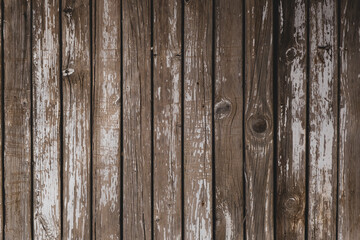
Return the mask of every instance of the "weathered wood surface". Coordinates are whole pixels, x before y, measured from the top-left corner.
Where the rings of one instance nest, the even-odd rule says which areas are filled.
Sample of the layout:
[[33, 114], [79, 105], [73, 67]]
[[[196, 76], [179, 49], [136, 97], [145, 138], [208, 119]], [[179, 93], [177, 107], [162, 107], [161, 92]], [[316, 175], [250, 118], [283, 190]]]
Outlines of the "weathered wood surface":
[[360, 60], [360, 22], [359, 18], [360, 6], [360, 1], [341, 1], [341, 8], [340, 15], [341, 19], [340, 32], [340, 61], [341, 66], [340, 70], [340, 108], [339, 125], [340, 129], [339, 134], [339, 180], [338, 227], [338, 239], [357, 239], [360, 235], [360, 163], [359, 159], [360, 153], [360, 121], [360, 70], [359, 66]]
[[90, 231], [91, 227], [90, 214], [91, 200], [90, 183], [90, 149], [91, 145], [90, 128], [90, 112], [91, 88], [90, 61], [91, 57], [90, 52], [90, 5], [88, 0], [74, 1], [76, 0], [62, 0], [62, 73], [63, 95], [63, 173], [63, 233], [63, 239], [90, 239]]
[[212, 107], [212, 49], [213, 45], [212, 38], [213, 19], [212, 12], [213, 5], [212, 1], [185, 1], [184, 12], [184, 123], [184, 223], [185, 239], [211, 239], [213, 234], [212, 191]]
[[215, 103], [214, 110], [215, 132], [215, 162], [216, 198], [215, 202], [216, 206], [216, 228], [215, 235], [217, 239], [236, 240], [243, 239], [244, 235], [244, 213], [243, 164], [243, 58], [243, 1], [223, 0], [225, 1], [216, 1], [215, 20], [216, 53], [215, 60]]
[[[3, 89], [4, 87], [3, 62], [4, 57], [3, 54], [3, 37], [1, 37], [0, 42], [0, 60], [1, 58], [0, 67], [0, 152], [1, 150], [0, 157], [0, 240], [3, 240], [4, 232], [4, 225], [5, 219], [4, 212], [5, 202], [3, 201], [4, 195], [3, 187], [4, 181], [3, 183], [4, 170], [3, 165], [4, 167], [3, 148], [3, 136], [6, 134], [3, 134], [4, 128], [3, 129], [4, 116], [3, 112], [4, 106], [4, 102], [3, 100], [4, 96], [3, 92], [4, 93]], [[0, 0], [0, 31], [4, 34], [3, 20], [4, 14], [3, 16], [3, 11], [4, 5], [2, 0]]]
[[151, 163], [152, 159], [151, 142], [151, 78], [151, 4], [150, 0], [123, 0], [122, 4], [123, 14], [123, 71], [123, 145], [123, 204], [124, 208], [123, 219], [123, 235], [124, 239], [151, 239]]
[[170, 1], [157, 0], [153, 2], [154, 11], [153, 28], [153, 55], [154, 63], [153, 72], [154, 126], [154, 164], [154, 214], [154, 239], [181, 239], [182, 233], [181, 171], [181, 156], [182, 152], [181, 145], [182, 140], [181, 131], [182, 127], [181, 116], [181, 92], [182, 82], [181, 75], [182, 53], [181, 36], [182, 4], [180, 0]]
[[308, 213], [308, 239], [336, 239], [336, 211], [337, 201], [336, 197], [337, 189], [337, 102], [338, 95], [337, 57], [338, 52], [337, 47], [337, 13], [335, 0], [322, 0], [320, 1], [311, 1], [309, 13], [309, 52], [310, 56], [309, 69], [309, 145], [309, 178], [308, 201], [309, 206]]
[[31, 7], [29, 1], [4, 1], [4, 36], [7, 40], [4, 44], [4, 73], [5, 77], [4, 82], [4, 93], [5, 133], [6, 139], [4, 148], [5, 190], [5, 239], [31, 239], [32, 212], [31, 186], [31, 98], [31, 28], [30, 13]]
[[306, 0], [280, 0], [278, 8], [278, 30], [276, 34], [278, 35], [278, 74], [277, 78], [278, 86], [278, 109], [277, 150], [277, 176], [276, 229], [276, 237], [279, 239], [305, 239], [305, 214], [306, 192], [306, 117], [307, 69], [306, 71], [307, 63], [306, 53], [307, 49]]
[[245, 112], [244, 116], [245, 126], [245, 182], [246, 210], [246, 239], [273, 239], [274, 235], [273, 208], [273, 163], [274, 161], [273, 156], [274, 152], [273, 147], [274, 124], [273, 107], [273, 43], [272, 39], [273, 35], [273, 3], [271, 0], [261, 1], [246, 0], [245, 19], [246, 23], [245, 46]]
[[0, 239], [272, 239], [356, 239], [360, 233], [360, 176], [358, 159], [360, 139], [359, 112], [360, 4], [349, 0], [283, 0], [243, 1], [221, 0], [176, 0], [168, 2], [161, 0], [38, 0], [0, 1], [1, 36], [0, 41], [1, 71], [0, 132]]
[[32, 41], [32, 57], [33, 97], [33, 154], [34, 166], [33, 179], [34, 183], [33, 196], [34, 238], [41, 239], [61, 239], [61, 198], [60, 169], [61, 171], [60, 154], [60, 111], [61, 107], [60, 98], [61, 91], [60, 86], [61, 76], [59, 34], [60, 30], [59, 0], [32, 1], [33, 12]]
[[114, 0], [94, 0], [92, 3], [94, 15], [93, 18], [94, 23], [93, 50], [94, 55], [93, 104], [94, 111], [93, 124], [93, 218], [93, 239], [120, 239], [120, 223], [121, 197], [120, 193], [121, 181], [120, 147], [121, 133], [121, 32], [121, 10], [120, 1]]

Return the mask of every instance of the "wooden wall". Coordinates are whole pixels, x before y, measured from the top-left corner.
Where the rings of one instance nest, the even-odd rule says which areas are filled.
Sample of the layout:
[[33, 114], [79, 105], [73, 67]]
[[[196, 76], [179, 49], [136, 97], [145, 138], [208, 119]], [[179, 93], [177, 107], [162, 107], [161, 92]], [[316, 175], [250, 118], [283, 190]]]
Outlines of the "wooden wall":
[[0, 239], [194, 239], [198, 240], [315, 239], [358, 239], [360, 233], [360, 1], [353, 0], [81, 0], [0, 0], [0, 74]]

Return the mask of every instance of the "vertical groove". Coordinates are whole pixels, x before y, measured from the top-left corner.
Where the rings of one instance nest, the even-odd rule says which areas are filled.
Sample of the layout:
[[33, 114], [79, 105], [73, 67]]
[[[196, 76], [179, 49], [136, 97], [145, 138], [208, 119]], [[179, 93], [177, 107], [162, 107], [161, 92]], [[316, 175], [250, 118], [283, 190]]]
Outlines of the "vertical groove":
[[59, 134], [60, 142], [60, 165], [59, 163], [60, 169], [60, 222], [60, 231], [61, 239], [63, 239], [63, 228], [64, 222], [63, 218], [64, 212], [64, 201], [63, 197], [64, 195], [63, 184], [64, 186], [63, 179], [64, 167], [64, 163], [63, 159], [64, 159], [63, 145], [64, 137], [63, 128], [64, 120], [63, 122], [64, 116], [63, 109], [63, 94], [62, 73], [62, 40], [62, 0], [59, 0], [59, 71], [60, 75], [59, 79], [60, 97], [60, 126], [59, 124], [60, 130]]
[[305, 152], [306, 156], [305, 179], [305, 190], [306, 194], [305, 211], [304, 210], [305, 218], [305, 240], [309, 239], [308, 238], [308, 227], [309, 205], [309, 145], [309, 138], [310, 126], [309, 122], [310, 106], [309, 100], [310, 102], [310, 53], [311, 49], [310, 44], [310, 2], [312, 0], [307, 0], [306, 3], [306, 46], [307, 50], [306, 61], [306, 80], [307, 78], [306, 85], [306, 137], [305, 135], [306, 141], [306, 148]]
[[213, 239], [216, 239], [216, 181], [215, 160], [216, 162], [215, 153], [215, 119], [214, 115], [215, 101], [215, 89], [216, 83], [215, 85], [216, 78], [215, 74], [216, 72], [215, 68], [216, 68], [216, 34], [216, 0], [213, 0], [212, 17], [213, 20], [212, 25], [212, 80], [212, 111], [211, 115], [212, 121], [212, 172], [212, 206], [213, 222], [212, 226], [213, 234]]
[[120, 239], [123, 239], [123, 208], [124, 210], [123, 203], [123, 192], [124, 187], [123, 174], [124, 171], [123, 166], [123, 161], [124, 157], [123, 154], [124, 150], [123, 143], [123, 0], [120, 0], [120, 9], [121, 7], [120, 14], [120, 39], [121, 43], [120, 52], [120, 62], [121, 60], [120, 69], [120, 95], [121, 93], [120, 100], [121, 104], [120, 113], [120, 129], [121, 127], [120, 136], [120, 188]]
[[278, 148], [277, 146], [278, 142], [277, 138], [278, 134], [278, 31], [278, 0], [273, 0], [273, 114], [274, 127], [273, 134], [273, 139], [274, 143], [273, 150], [273, 182], [274, 186], [273, 187], [273, 220], [274, 228], [273, 235], [275, 240], [277, 235], [276, 232], [276, 228], [277, 224], [276, 220], [277, 212], [276, 213], [277, 207], [277, 165]]
[[89, 14], [90, 14], [89, 18], [90, 22], [90, 55], [90, 80], [91, 78], [90, 85], [90, 130], [89, 128], [90, 134], [90, 169], [89, 173], [90, 186], [89, 198], [90, 206], [89, 220], [90, 222], [89, 226], [90, 230], [89, 229], [90, 235], [90, 240], [94, 239], [93, 238], [93, 83], [94, 79], [93, 68], [93, 11], [92, 0], [89, 0], [89, 6], [90, 10]]
[[1, 108], [2, 114], [1, 124], [2, 126], [2, 137], [1, 135], [2, 141], [1, 151], [2, 159], [2, 190], [2, 199], [3, 207], [2, 205], [3, 214], [2, 218], [3, 222], [3, 227], [2, 225], [3, 233], [3, 240], [5, 240], [5, 223], [6, 219], [5, 196], [5, 161], [4, 157], [5, 143], [5, 119], [4, 92], [5, 85], [4, 54], [4, 0], [2, 0], [1, 5], [1, 40], [2, 44], [1, 45], [1, 63], [2, 67], [1, 70], [2, 80], [1, 78], [2, 84], [2, 90], [1, 88], [2, 96], [1, 94], [2, 110]]
[[154, 30], [154, 25], [153, 27], [154, 17], [153, 0], [150, 0], [150, 19], [151, 37], [150, 35], [151, 47], [151, 89], [151, 130], [151, 239], [154, 239]]
[[185, 194], [184, 187], [185, 187], [184, 180], [184, 173], [185, 169], [184, 154], [184, 73], [185, 49], [184, 51], [185, 35], [184, 37], [185, 31], [185, 1], [187, 0], [182, 0], [181, 9], [181, 235], [181, 239], [184, 240], [185, 238], [185, 212], [184, 208], [185, 204], [184, 202], [185, 198]]
[[339, 185], [340, 157], [340, 151], [339, 153], [340, 147], [340, 118], [341, 88], [341, 0], [337, 0], [337, 25], [338, 23], [337, 30], [338, 30], [337, 37], [337, 68], [338, 66], [337, 76], [338, 80], [337, 85], [337, 169], [336, 178], [337, 183], [336, 196], [336, 239], [340, 238], [339, 237], [339, 187], [340, 183]]
[[242, 27], [243, 31], [242, 36], [242, 76], [243, 80], [242, 84], [243, 102], [242, 113], [243, 117], [242, 128], [242, 150], [243, 160], [242, 158], [243, 164], [243, 199], [242, 197], [243, 203], [243, 239], [246, 240], [246, 174], [246, 168], [245, 170], [246, 165], [245, 156], [246, 158], [245, 149], [245, 118], [245, 86], [246, 79], [245, 72], [245, 55], [246, 31], [245, 27], [246, 15], [246, 0], [242, 0], [242, 15], [243, 13], [242, 20]]
[[[30, 146], [30, 159], [31, 163], [30, 165], [31, 171], [30, 169], [31, 179], [31, 197], [30, 201], [31, 219], [31, 239], [34, 239], [35, 234], [34, 231], [34, 159], [33, 138], [33, 46], [33, 36], [32, 38], [33, 32], [33, 3], [31, 0], [30, 5], [30, 53], [31, 57], [30, 66]], [[4, 104], [3, 107], [4, 109]]]

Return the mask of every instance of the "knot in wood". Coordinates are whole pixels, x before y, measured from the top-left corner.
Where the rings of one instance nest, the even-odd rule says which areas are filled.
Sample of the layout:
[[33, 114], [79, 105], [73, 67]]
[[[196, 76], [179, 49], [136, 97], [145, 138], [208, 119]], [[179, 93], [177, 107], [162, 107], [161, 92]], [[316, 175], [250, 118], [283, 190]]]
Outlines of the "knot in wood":
[[221, 119], [225, 118], [229, 116], [231, 112], [231, 102], [225, 99], [221, 99], [218, 103], [215, 104], [215, 110], [214, 108], [215, 114], [215, 119]]
[[250, 126], [252, 131], [257, 134], [261, 134], [265, 133], [268, 128], [268, 124], [266, 119], [265, 116], [261, 115], [253, 115], [249, 120]]
[[289, 48], [286, 52], [286, 59], [287, 63], [292, 63], [296, 57], [297, 55], [297, 50], [293, 47]]
[[283, 210], [291, 216], [294, 217], [298, 216], [301, 212], [303, 203], [302, 205], [299, 195], [295, 194], [290, 194], [285, 197], [283, 203]]

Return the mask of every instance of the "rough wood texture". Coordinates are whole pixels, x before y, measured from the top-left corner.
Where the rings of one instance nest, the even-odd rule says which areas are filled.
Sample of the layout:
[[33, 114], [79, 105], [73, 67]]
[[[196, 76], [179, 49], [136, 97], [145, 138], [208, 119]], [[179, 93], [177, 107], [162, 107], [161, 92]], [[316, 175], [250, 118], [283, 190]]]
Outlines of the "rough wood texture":
[[245, 74], [245, 149], [246, 213], [246, 233], [247, 239], [273, 239], [274, 235], [273, 210], [273, 136], [274, 132], [273, 113], [273, 44], [272, 40], [273, 26], [273, 0], [259, 1], [246, 0], [246, 12], [245, 57], [246, 61]]
[[214, 110], [215, 118], [215, 156], [216, 202], [216, 238], [229, 240], [234, 239], [238, 240], [243, 239], [244, 215], [243, 209], [244, 205], [243, 178], [243, 92], [243, 35], [243, 1], [222, 0], [215, 2], [216, 6], [215, 17], [216, 30], [215, 34], [216, 38], [215, 91], [215, 106]]
[[123, 174], [123, 202], [124, 206], [123, 221], [123, 237], [126, 239], [151, 239], [151, 127], [151, 45], [151, 6], [149, 0], [123, 0], [123, 64], [123, 123], [124, 129], [123, 133], [124, 153], [123, 165], [124, 169]]
[[360, 1], [355, 1], [346, 0], [341, 2], [341, 16], [340, 49], [341, 53], [340, 86], [340, 94], [341, 92], [339, 124], [340, 128], [339, 157], [339, 195], [338, 212], [339, 216], [338, 221], [338, 239], [357, 239], [360, 235], [360, 163], [359, 158], [360, 154], [360, 150], [359, 146], [360, 142], [360, 105], [360, 70], [359, 66], [360, 60], [360, 19], [359, 15], [360, 9]]
[[306, 54], [307, 50], [306, 7], [305, 0], [281, 0], [279, 4], [278, 21], [279, 26], [278, 31], [278, 68], [278, 109], [277, 156], [277, 189], [276, 218], [277, 222], [276, 235], [277, 239], [305, 239], [305, 233], [306, 173], [306, 74]]
[[154, 10], [154, 41], [154, 81], [153, 91], [154, 103], [154, 211], [154, 239], [181, 239], [181, 177], [181, 86], [182, 86], [181, 77], [181, 0], [170, 1], [158, 0], [153, 2]]
[[32, 222], [31, 215], [31, 128], [30, 124], [31, 110], [31, 49], [30, 42], [31, 38], [30, 1], [6, 1], [4, 4], [4, 38], [6, 38], [4, 49], [5, 68], [4, 69], [5, 81], [4, 85], [5, 111], [5, 131], [6, 139], [4, 152], [5, 182], [5, 223], [5, 233], [6, 239], [31, 239], [31, 226]]
[[34, 215], [34, 237], [38, 239], [60, 239], [60, 225], [61, 227], [60, 205], [61, 201], [60, 196], [60, 171], [61, 167], [60, 160], [60, 82], [61, 78], [60, 73], [59, 21], [60, 17], [58, 0], [39, 0], [32, 2], [33, 8], [33, 31], [32, 46], [33, 54], [32, 58], [33, 64], [33, 141], [34, 172], [33, 174], [34, 188], [34, 197], [33, 201]]
[[185, 47], [184, 66], [184, 169], [184, 221], [185, 239], [212, 239], [212, 227], [213, 223], [212, 208], [212, 86], [212, 59], [213, 55], [212, 50], [212, 10], [213, 8], [212, 1], [205, 1], [192, 0], [185, 1], [184, 30], [184, 49]]
[[308, 200], [309, 202], [308, 231], [308, 239], [336, 239], [336, 219], [337, 153], [337, 63], [337, 27], [336, 4], [336, 0], [322, 0], [311, 2], [309, 15], [310, 23], [309, 29], [310, 39], [310, 47], [309, 106], [310, 110], [309, 121], [309, 190]]
[[90, 70], [90, 15], [89, 0], [83, 0], [79, 1], [71, 0], [62, 0], [62, 58], [63, 102], [63, 132], [64, 142], [63, 153], [63, 217], [63, 239], [90, 239], [90, 176], [90, 148], [91, 144], [90, 139], [90, 89], [91, 85]]
[[[3, 165], [4, 161], [3, 156], [3, 137], [2, 139], [4, 129], [2, 124], [4, 119], [3, 112], [2, 110], [4, 106], [3, 101], [3, 91], [4, 85], [3, 74], [3, 69], [4, 67], [2, 61], [0, 64], [0, 152], [0, 205], [0, 240], [3, 240], [5, 218], [3, 209], [5, 205], [5, 202], [3, 202], [3, 198], [4, 194], [3, 189], [4, 184], [3, 179], [4, 172]], [[0, 0], [0, 31], [4, 33], [3, 18], [3, 2], [4, 1]], [[0, 59], [3, 59], [3, 49], [2, 47], [4, 43], [3, 42], [3, 38], [1, 38], [0, 41]]]
[[121, 186], [120, 179], [121, 168], [120, 163], [120, 157], [121, 151], [120, 146], [121, 92], [121, 10], [120, 1], [116, 0], [99, 0], [92, 3], [95, 15], [93, 20], [95, 25], [94, 34], [94, 55], [94, 94], [93, 99], [94, 103], [93, 134], [93, 208], [93, 238], [98, 239], [121, 239], [120, 232], [120, 206], [121, 202], [120, 189]]

